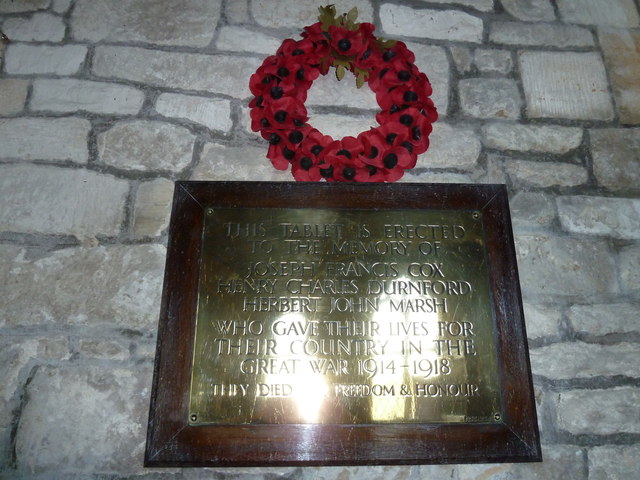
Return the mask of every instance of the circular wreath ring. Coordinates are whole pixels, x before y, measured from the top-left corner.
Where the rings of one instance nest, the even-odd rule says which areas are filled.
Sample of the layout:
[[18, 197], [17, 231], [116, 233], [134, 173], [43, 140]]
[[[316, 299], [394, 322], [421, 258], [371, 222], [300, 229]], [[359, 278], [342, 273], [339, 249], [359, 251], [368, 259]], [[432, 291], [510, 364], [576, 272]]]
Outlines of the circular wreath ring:
[[[415, 167], [417, 156], [428, 149], [432, 124], [437, 118], [437, 112], [430, 97], [432, 90], [427, 76], [414, 65], [415, 57], [403, 42], [386, 41], [373, 35], [374, 27], [371, 23], [356, 23], [357, 11], [353, 10], [336, 18], [334, 6], [320, 8], [319, 22], [304, 28], [301, 40], [285, 39], [275, 55], [267, 57], [250, 79], [250, 90], [254, 96], [249, 105], [251, 112], [251, 128], [269, 142], [268, 157], [276, 169], [285, 170], [291, 165], [293, 177], [299, 181], [325, 181], [391, 182], [400, 179], [406, 170]], [[331, 67], [335, 67], [338, 80], [342, 80], [347, 69], [356, 76], [356, 83], [359, 88], [366, 82], [374, 93], [381, 110], [375, 117], [380, 126], [361, 133], [357, 137], [347, 136], [337, 141], [309, 125], [305, 103], [308, 90], [319, 75], [326, 75]]]

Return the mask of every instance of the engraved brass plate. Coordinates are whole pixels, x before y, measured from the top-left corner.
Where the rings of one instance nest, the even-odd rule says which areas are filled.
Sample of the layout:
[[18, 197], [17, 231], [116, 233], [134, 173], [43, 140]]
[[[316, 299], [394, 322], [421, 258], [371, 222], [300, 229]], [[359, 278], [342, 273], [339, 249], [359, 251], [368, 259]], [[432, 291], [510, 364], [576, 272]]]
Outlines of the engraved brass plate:
[[490, 288], [483, 216], [479, 210], [460, 210], [281, 208], [205, 208], [199, 278], [195, 340], [188, 412], [190, 425], [281, 424], [475, 423], [500, 421], [502, 416], [494, 310]]
[[504, 185], [304, 183], [300, 182], [176, 182], [174, 191], [145, 454], [146, 467], [366, 465], [541, 461], [541, 451], [507, 192]]

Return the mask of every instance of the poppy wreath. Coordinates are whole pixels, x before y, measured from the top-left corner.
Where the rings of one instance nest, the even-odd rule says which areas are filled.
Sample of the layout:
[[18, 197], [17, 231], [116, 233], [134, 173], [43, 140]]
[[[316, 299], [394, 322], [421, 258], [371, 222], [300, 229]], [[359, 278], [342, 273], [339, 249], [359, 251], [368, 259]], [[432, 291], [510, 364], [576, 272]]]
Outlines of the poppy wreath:
[[[301, 40], [285, 39], [275, 55], [267, 57], [250, 79], [250, 89], [254, 97], [250, 102], [251, 128], [269, 142], [268, 157], [277, 170], [287, 170], [291, 164], [292, 175], [298, 181], [320, 181], [392, 182], [401, 178], [406, 170], [415, 167], [418, 155], [428, 150], [432, 123], [437, 120], [437, 112], [430, 97], [432, 90], [427, 76], [414, 65], [415, 57], [403, 42], [382, 39], [373, 36], [374, 26], [370, 23], [356, 23], [357, 11], [354, 7], [349, 13], [336, 17], [334, 6], [320, 7], [319, 22], [304, 28]], [[361, 133], [357, 137], [349, 136], [336, 140], [324, 134], [309, 124], [305, 104], [308, 90], [319, 75], [326, 75], [331, 67], [335, 68], [337, 80], [342, 80], [347, 70], [354, 74], [358, 88], [367, 83], [375, 95], [381, 110], [375, 117], [380, 126]]]

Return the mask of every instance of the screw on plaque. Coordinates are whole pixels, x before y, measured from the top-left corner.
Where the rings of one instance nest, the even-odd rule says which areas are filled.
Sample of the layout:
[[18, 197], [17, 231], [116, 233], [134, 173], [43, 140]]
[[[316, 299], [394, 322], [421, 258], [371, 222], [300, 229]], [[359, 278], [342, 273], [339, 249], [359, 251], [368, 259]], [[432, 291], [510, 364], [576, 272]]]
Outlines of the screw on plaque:
[[500, 413], [494, 413], [494, 420], [496, 421], [500, 421], [501, 419], [502, 418]]
[[198, 417], [197, 418], [197, 414], [192, 414], [190, 417], [190, 421], [192, 422], [196, 422]]
[[472, 214], [472, 218], [476, 220], [480, 218], [481, 215], [480, 212], [476, 211], [475, 210]]
[[208, 208], [206, 213], [208, 214], [206, 215], [212, 215], [214, 213], [214, 209], [212, 208]]

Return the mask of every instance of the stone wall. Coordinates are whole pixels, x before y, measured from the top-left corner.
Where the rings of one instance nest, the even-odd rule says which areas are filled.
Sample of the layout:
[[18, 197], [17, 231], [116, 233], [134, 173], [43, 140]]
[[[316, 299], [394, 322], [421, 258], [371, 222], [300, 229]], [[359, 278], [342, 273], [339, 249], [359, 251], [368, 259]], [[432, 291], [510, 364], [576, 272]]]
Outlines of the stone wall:
[[[602, 480], [640, 478], [640, 26], [637, 0], [357, 0], [336, 2], [339, 12], [357, 5], [361, 21], [373, 21], [381, 35], [405, 40], [416, 55], [419, 68], [430, 76], [440, 117], [432, 135], [432, 147], [401, 181], [430, 182], [507, 183], [510, 194], [544, 456], [543, 464], [391, 467], [182, 470], [145, 470], [142, 464], [168, 220], [174, 180], [180, 179], [289, 181], [290, 174], [274, 170], [265, 156], [266, 144], [248, 128], [248, 79], [266, 55], [273, 54], [282, 41], [315, 21], [317, 1], [219, 0], [0, 0], [0, 29], [11, 42], [0, 41], [0, 463], [1, 478], [110, 479], [141, 478], [178, 479], [217, 478], [365, 479], [469, 478]], [[357, 91], [354, 82], [328, 76], [315, 81], [307, 101], [313, 125], [338, 137], [366, 130], [375, 123], [376, 100], [367, 88]]]

